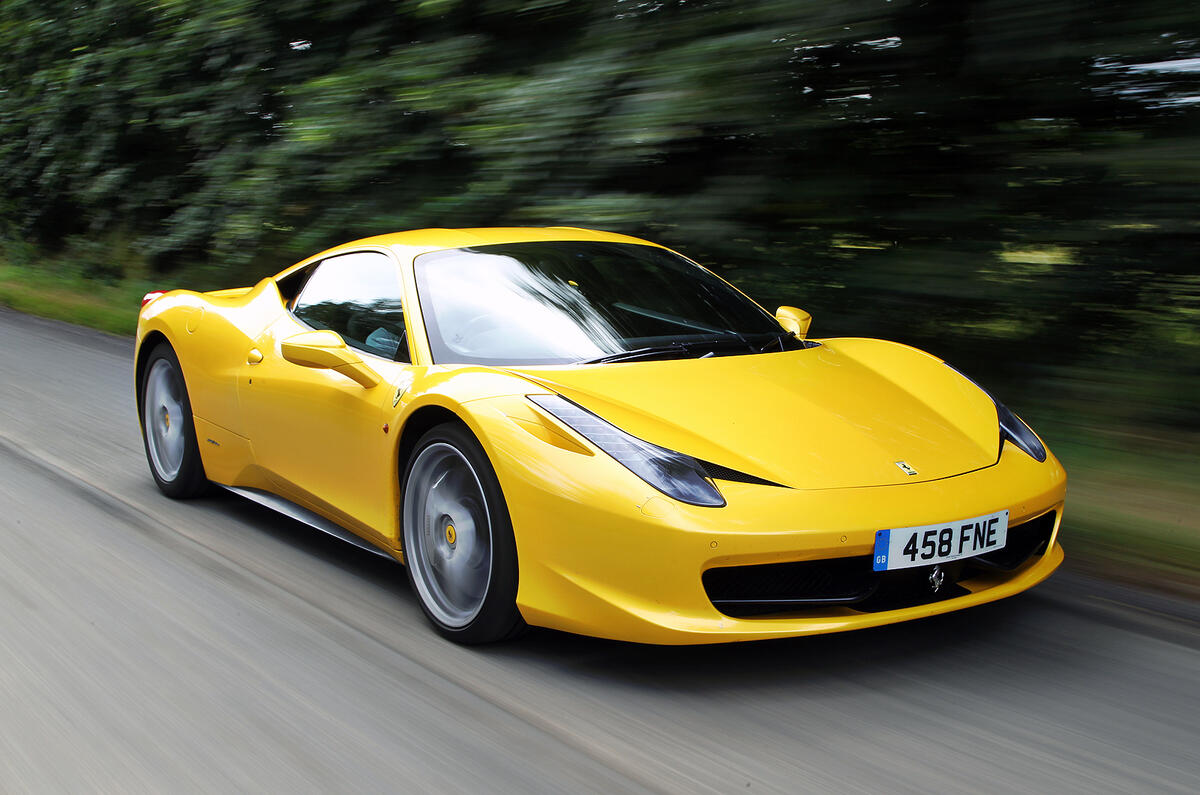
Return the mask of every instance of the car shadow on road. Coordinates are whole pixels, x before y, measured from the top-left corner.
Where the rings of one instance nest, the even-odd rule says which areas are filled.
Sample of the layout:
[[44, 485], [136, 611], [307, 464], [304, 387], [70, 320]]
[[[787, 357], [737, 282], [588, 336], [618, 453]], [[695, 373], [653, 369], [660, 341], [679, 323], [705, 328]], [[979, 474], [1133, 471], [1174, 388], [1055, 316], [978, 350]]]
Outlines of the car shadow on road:
[[536, 628], [518, 642], [482, 651], [486, 654], [573, 670], [576, 674], [613, 680], [664, 690], [687, 692], [719, 688], [764, 688], [783, 682], [813, 682], [829, 677], [878, 674], [887, 670], [968, 665], [971, 657], [1001, 645], [1024, 620], [1020, 596], [1005, 602], [980, 606], [959, 612], [886, 626], [824, 635], [758, 641], [690, 646], [654, 646], [586, 638]]

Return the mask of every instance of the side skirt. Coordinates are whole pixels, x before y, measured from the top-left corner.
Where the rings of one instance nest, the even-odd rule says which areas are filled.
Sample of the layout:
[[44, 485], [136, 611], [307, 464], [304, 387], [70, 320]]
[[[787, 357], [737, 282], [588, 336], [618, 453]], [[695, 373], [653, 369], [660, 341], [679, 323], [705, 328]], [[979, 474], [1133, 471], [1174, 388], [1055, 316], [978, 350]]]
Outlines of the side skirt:
[[391, 560], [396, 560], [392, 555], [333, 522], [301, 506], [275, 494], [260, 490], [216, 484], [229, 491], [337, 538]]

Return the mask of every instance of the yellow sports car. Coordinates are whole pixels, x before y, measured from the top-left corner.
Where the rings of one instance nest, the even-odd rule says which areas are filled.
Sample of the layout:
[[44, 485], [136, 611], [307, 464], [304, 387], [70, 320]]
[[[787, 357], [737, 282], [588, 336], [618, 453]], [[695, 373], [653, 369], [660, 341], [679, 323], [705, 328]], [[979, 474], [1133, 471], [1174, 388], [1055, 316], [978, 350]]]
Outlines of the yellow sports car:
[[420, 605], [438, 632], [461, 643], [495, 642], [533, 625], [610, 638], [668, 644], [746, 640], [848, 630], [952, 611], [1019, 593], [1046, 578], [1064, 559], [1057, 537], [1065, 493], [1065, 470], [1023, 421], [944, 361], [904, 345], [867, 338], [808, 339], [809, 314], [789, 306], [772, 315], [711, 272], [664, 247], [637, 238], [573, 228], [416, 230], [364, 239], [317, 254], [252, 287], [201, 293], [177, 289], [145, 296], [137, 327], [136, 396], [150, 470], [163, 493], [179, 498], [197, 495], [212, 482], [404, 563]]

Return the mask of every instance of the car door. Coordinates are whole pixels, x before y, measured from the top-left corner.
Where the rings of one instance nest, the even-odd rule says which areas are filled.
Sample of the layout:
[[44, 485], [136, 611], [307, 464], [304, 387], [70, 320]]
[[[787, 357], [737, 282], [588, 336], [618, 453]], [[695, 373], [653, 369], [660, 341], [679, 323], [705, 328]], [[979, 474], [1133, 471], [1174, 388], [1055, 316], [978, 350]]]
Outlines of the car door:
[[[385, 427], [385, 409], [391, 410], [394, 384], [410, 369], [399, 263], [382, 251], [360, 251], [330, 257], [312, 266], [308, 278], [286, 313], [257, 339], [239, 383], [241, 408], [256, 463], [279, 493], [379, 542], [393, 543], [396, 493], [393, 440]], [[379, 383], [368, 387], [335, 370], [297, 364], [283, 358], [282, 343], [315, 330], [330, 330], [341, 336], [350, 352], [381, 377]]]

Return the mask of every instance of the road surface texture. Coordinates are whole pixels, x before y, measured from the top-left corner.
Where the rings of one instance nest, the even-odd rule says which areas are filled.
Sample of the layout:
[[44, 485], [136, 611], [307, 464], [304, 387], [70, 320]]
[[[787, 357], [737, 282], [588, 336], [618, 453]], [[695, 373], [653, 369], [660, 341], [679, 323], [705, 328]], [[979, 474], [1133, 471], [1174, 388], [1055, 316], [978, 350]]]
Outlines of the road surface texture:
[[1200, 792], [1200, 611], [1196, 606], [1062, 573], [1029, 594], [958, 614], [857, 633], [751, 644], [682, 648], [645, 647], [535, 630], [517, 643], [464, 649], [442, 640], [426, 625], [400, 567], [230, 495], [176, 503], [159, 495], [146, 468], [133, 405], [131, 340], [0, 311], [0, 792], [384, 792]]

